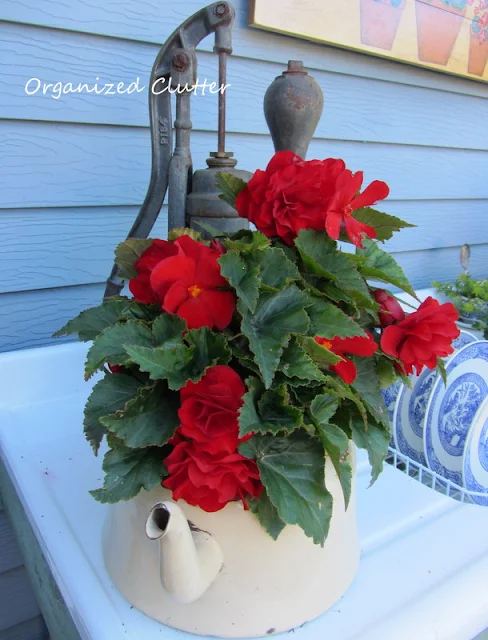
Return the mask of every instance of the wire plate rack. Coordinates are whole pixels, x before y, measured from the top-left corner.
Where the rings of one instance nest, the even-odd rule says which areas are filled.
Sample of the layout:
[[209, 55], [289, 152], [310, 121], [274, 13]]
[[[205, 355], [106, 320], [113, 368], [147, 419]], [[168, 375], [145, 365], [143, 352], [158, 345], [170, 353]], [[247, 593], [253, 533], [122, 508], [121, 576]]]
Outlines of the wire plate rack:
[[[412, 478], [444, 495], [463, 503], [477, 504], [477, 506], [488, 506], [488, 494], [484, 492], [476, 492], [468, 490], [462, 487], [438, 474], [390, 446], [388, 450], [387, 462]], [[483, 505], [478, 504], [482, 498]]]

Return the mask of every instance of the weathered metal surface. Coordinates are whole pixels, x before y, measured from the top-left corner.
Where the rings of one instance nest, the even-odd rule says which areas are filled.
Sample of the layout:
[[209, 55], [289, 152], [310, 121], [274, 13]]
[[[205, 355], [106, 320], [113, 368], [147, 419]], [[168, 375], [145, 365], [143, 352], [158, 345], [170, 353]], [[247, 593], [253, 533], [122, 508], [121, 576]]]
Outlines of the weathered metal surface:
[[[128, 236], [143, 238], [148, 236], [160, 211], [169, 184], [169, 228], [185, 226], [185, 199], [190, 186], [191, 164], [189, 137], [191, 128], [190, 109], [190, 95], [197, 78], [196, 46], [209, 34], [216, 32], [216, 47], [225, 52], [231, 49], [231, 27], [235, 13], [228, 2], [217, 2], [198, 11], [177, 28], [162, 47], [156, 59], [151, 72], [149, 98], [150, 121], [152, 137], [152, 165], [150, 182], [144, 202]], [[119, 275], [119, 268], [114, 265], [105, 290], [105, 297], [116, 295], [122, 290], [124, 282]], [[172, 154], [172, 122], [170, 92], [162, 88], [176, 89], [189, 86], [176, 96], [176, 147]]]
[[267, 124], [270, 130], [275, 150], [292, 150], [304, 159], [311, 140], [321, 116], [323, 108], [323, 94], [319, 85], [305, 70], [301, 61], [289, 60], [288, 69], [275, 79], [266, 92], [264, 99], [264, 110]]

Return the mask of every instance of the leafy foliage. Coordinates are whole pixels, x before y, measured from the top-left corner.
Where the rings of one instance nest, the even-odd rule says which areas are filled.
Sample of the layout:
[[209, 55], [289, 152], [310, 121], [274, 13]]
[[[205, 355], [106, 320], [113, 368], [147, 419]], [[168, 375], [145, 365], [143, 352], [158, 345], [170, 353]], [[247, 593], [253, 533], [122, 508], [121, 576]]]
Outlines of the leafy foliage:
[[[244, 383], [246, 388], [238, 414], [239, 452], [256, 463], [264, 489], [248, 500], [249, 508], [275, 540], [287, 524], [298, 525], [315, 543], [324, 545], [332, 516], [332, 496], [326, 485], [325, 469], [333, 470], [340, 481], [346, 509], [349, 505], [353, 483], [353, 443], [368, 450], [373, 482], [381, 471], [390, 439], [388, 417], [381, 390], [401, 377], [395, 360], [379, 350], [371, 357], [360, 357], [339, 349], [336, 344], [354, 344], [371, 333], [379, 344], [379, 306], [367, 281], [383, 282], [415, 295], [399, 264], [367, 237], [355, 254], [344, 253], [324, 231], [302, 229], [291, 247], [258, 231], [243, 230], [231, 235], [201, 223], [205, 233], [220, 240], [212, 245], [219, 250], [218, 266], [225, 282], [218, 278], [218, 290], [232, 291], [236, 301], [233, 317], [222, 332], [206, 327], [191, 329], [181, 317], [164, 312], [159, 304], [144, 304], [125, 297], [113, 297], [67, 323], [56, 335], [78, 334], [79, 340], [92, 341], [85, 364], [86, 379], [101, 370], [106, 375], [95, 384], [84, 411], [84, 433], [96, 454], [105, 435], [109, 447], [102, 464], [105, 475], [103, 487], [90, 493], [100, 502], [110, 503], [129, 499], [158, 485], [167, 473], [163, 462], [174, 446], [169, 444], [180, 424], [181, 390], [190, 382], [197, 383], [216, 365], [229, 365]], [[354, 212], [354, 218], [375, 228], [378, 241], [388, 240], [399, 229], [413, 225], [368, 207]], [[135, 265], [151, 240], [130, 239], [118, 246], [115, 257], [124, 278], [136, 277]], [[245, 183], [237, 177], [220, 173], [217, 177], [223, 200], [232, 207]], [[195, 286], [183, 284], [173, 292], [177, 299], [201, 294], [205, 274], [197, 272]], [[348, 385], [335, 366], [346, 356], [356, 367], [356, 378]], [[185, 234], [200, 242], [200, 233], [185, 229], [171, 230], [169, 242]], [[328, 341], [325, 346], [314, 341], [319, 336]]]
[[216, 181], [216, 185], [222, 192], [220, 196], [221, 199], [232, 207], [234, 207], [236, 198], [240, 192], [247, 184], [241, 179], [234, 175], [222, 172], [217, 174]]
[[354, 218], [374, 228], [376, 232], [376, 240], [383, 241], [391, 239], [394, 233], [403, 228], [411, 228], [416, 226], [396, 217], [368, 207], [365, 207], [354, 212]]
[[147, 239], [134, 238], [130, 238], [119, 244], [115, 251], [115, 263], [119, 266], [121, 278], [133, 278], [137, 276], [137, 272], [134, 265], [138, 260], [143, 252], [151, 245], [151, 240]]
[[296, 524], [302, 528], [305, 534], [313, 539], [314, 543], [323, 545], [328, 533], [332, 511], [332, 498], [324, 483], [324, 450], [318, 441], [305, 434], [295, 433], [287, 437], [274, 436], [256, 436], [240, 446], [239, 450], [245, 456], [256, 460], [262, 480], [271, 501], [276, 508], [280, 518], [288, 524]]

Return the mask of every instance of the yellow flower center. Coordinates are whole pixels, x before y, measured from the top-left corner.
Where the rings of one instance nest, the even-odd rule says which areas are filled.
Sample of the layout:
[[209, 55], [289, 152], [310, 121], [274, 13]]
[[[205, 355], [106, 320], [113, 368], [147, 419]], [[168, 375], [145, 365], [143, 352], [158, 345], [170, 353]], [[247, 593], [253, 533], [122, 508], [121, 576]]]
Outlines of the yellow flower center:
[[322, 346], [330, 350], [332, 346], [332, 343], [329, 341], [325, 339], [321, 338], [320, 341], [321, 346]]
[[199, 296], [202, 291], [202, 289], [196, 285], [192, 285], [188, 288], [188, 292], [189, 292], [191, 296], [195, 298]]
[[351, 205], [347, 205], [344, 210], [344, 215], [347, 217], [351, 217], [353, 213], [353, 209]]

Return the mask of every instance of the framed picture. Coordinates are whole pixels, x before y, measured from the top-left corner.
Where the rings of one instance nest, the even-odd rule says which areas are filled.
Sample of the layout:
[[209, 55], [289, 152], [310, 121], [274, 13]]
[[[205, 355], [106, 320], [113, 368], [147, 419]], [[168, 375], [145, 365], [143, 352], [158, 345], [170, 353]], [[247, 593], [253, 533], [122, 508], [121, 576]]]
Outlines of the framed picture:
[[249, 25], [343, 48], [353, 49], [474, 79], [488, 81], [488, 0], [250, 0]]

